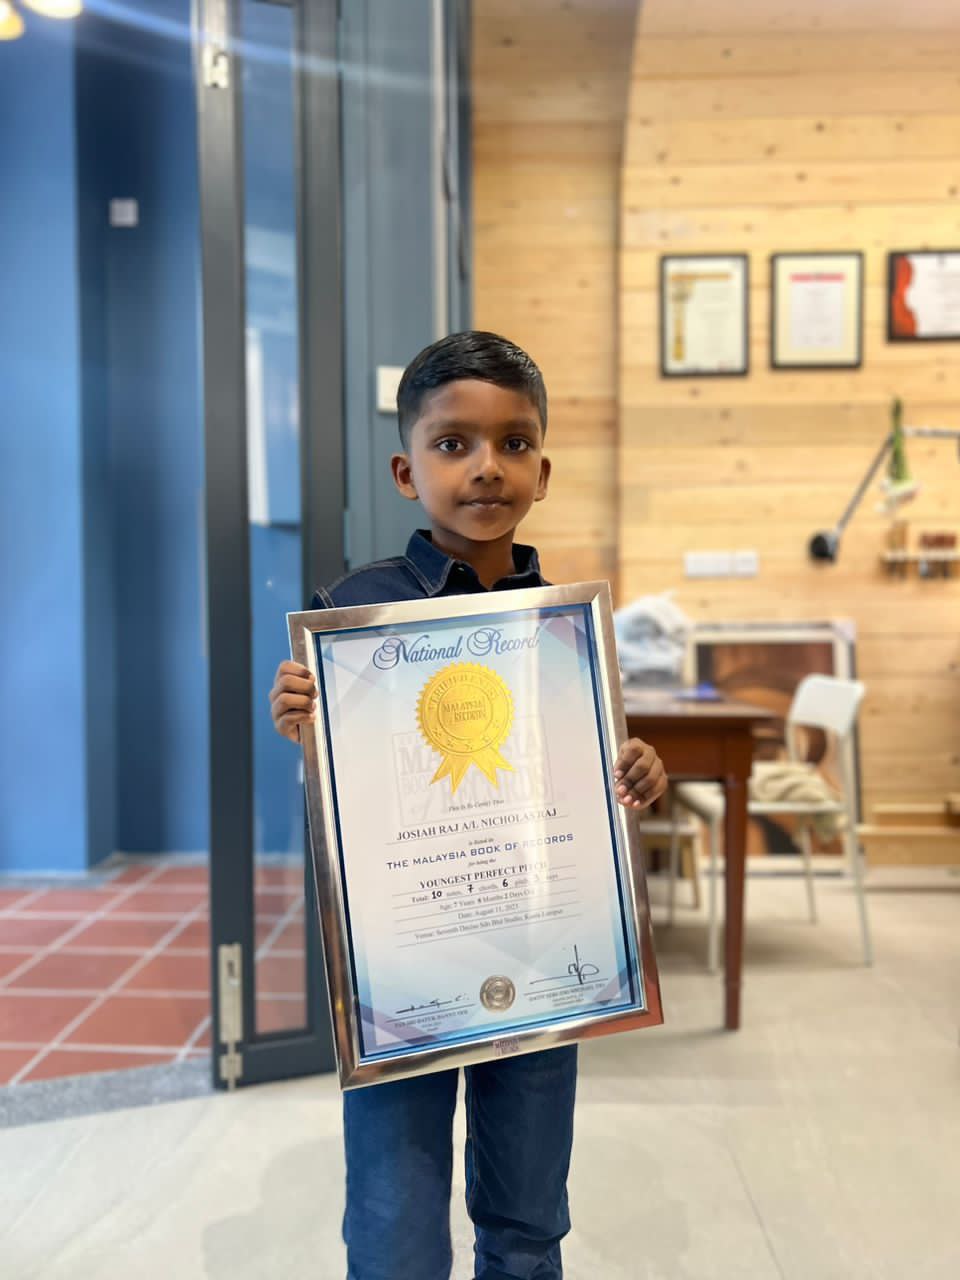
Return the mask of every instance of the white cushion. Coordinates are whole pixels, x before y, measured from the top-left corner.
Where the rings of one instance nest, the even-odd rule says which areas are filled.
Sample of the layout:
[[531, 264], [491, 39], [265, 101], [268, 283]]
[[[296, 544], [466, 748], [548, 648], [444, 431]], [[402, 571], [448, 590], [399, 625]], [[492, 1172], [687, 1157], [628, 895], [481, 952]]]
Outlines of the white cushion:
[[677, 784], [675, 788], [676, 798], [680, 805], [704, 820], [709, 822], [723, 818], [725, 806], [724, 791], [720, 784], [708, 782], [686, 782]]

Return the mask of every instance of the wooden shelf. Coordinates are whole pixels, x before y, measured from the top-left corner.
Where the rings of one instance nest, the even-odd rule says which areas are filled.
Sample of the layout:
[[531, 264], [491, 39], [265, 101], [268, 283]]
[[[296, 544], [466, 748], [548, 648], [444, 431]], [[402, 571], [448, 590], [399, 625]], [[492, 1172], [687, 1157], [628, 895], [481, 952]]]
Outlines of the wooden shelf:
[[863, 824], [857, 826], [857, 833], [862, 842], [869, 866], [892, 865], [937, 865], [960, 866], [960, 828], [933, 828], [921, 825], [894, 826], [871, 824]]
[[898, 551], [888, 550], [880, 554], [881, 563], [889, 576], [905, 577], [914, 565], [922, 578], [952, 579], [954, 572], [954, 565], [960, 562], [960, 551], [932, 549], [928, 551]]
[[932, 562], [951, 563], [960, 561], [960, 551], [931, 550], [929, 551], [887, 551], [881, 554], [881, 560], [888, 564], [899, 564], [924, 561]]

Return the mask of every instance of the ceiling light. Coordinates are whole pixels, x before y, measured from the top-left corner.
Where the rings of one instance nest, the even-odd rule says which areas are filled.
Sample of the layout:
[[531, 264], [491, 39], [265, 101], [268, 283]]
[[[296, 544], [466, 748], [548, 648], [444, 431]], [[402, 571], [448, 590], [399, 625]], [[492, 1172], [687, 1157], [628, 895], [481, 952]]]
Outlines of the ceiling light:
[[83, 10], [83, 0], [21, 0], [24, 6], [45, 17], [60, 19], [68, 19], [77, 17]]
[[24, 24], [22, 18], [13, 8], [9, 0], [0, 0], [0, 41], [16, 39], [22, 35], [24, 30]]

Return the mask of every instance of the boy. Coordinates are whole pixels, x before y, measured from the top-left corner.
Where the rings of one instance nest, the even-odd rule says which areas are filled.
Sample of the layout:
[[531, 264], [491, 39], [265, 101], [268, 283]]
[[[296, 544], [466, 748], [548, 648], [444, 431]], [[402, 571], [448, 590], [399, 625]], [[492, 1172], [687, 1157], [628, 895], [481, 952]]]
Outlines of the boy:
[[[313, 607], [343, 606], [545, 585], [534, 548], [514, 544], [514, 532], [533, 504], [546, 496], [551, 464], [542, 451], [547, 419], [546, 393], [539, 369], [521, 349], [493, 334], [473, 331], [450, 336], [423, 350], [406, 369], [397, 394], [402, 452], [392, 457], [393, 478], [402, 496], [422, 502], [431, 528], [412, 535], [405, 555], [357, 569], [318, 594]], [[465, 1069], [468, 1134], [466, 1152], [467, 1206], [476, 1229], [475, 1280], [558, 1280], [562, 1276], [560, 1242], [569, 1229], [566, 1182], [571, 1149], [577, 1046], [564, 1046]], [[453, 1123], [459, 1072], [450, 1070], [344, 1093], [344, 1118], [347, 1178], [344, 1236], [348, 1254], [348, 1280], [448, 1280], [452, 1263], [449, 1223]], [[647, 808], [667, 788], [663, 766], [652, 747], [635, 738], [622, 745], [613, 773], [619, 803], [635, 809]], [[300, 724], [316, 718], [317, 690], [307, 668], [283, 661], [270, 694], [275, 729], [297, 743]]]

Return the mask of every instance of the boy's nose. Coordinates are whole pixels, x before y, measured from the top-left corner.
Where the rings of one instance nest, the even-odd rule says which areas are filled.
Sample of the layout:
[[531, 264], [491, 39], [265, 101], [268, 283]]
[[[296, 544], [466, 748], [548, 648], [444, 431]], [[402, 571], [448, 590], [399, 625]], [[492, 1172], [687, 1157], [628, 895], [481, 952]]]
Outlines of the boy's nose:
[[488, 482], [500, 478], [503, 473], [499, 454], [495, 447], [489, 445], [479, 450], [476, 461], [476, 477]]

